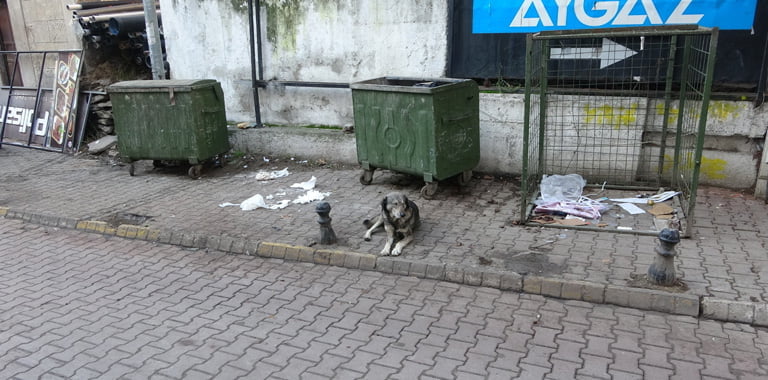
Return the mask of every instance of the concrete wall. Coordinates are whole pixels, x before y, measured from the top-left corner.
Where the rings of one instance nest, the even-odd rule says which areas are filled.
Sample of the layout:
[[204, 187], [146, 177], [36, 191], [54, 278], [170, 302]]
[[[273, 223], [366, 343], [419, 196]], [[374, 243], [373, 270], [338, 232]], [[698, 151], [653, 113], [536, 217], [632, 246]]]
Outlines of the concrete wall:
[[[277, 81], [352, 82], [384, 76], [440, 77], [445, 75], [448, 55], [448, 2], [429, 0], [262, 0], [262, 22], [264, 79], [275, 81], [265, 89], [260, 90], [261, 116], [265, 123], [289, 125], [344, 125], [353, 123], [351, 92], [346, 89], [280, 87]], [[169, 59], [173, 78], [213, 78], [222, 82], [226, 97], [228, 118], [237, 121], [253, 121], [255, 117], [250, 78], [247, 2], [240, 0], [196, 1], [160, 0]], [[730, 102], [714, 101], [711, 105], [701, 176], [702, 183], [737, 188], [748, 188], [756, 184], [761, 145], [768, 125], [768, 106], [754, 109], [750, 102]], [[481, 162], [477, 170], [494, 173], [521, 173], [523, 100], [521, 95], [482, 94], [480, 102]], [[339, 132], [324, 131], [312, 136], [293, 137], [298, 129], [267, 129], [237, 131], [233, 139], [237, 150], [280, 154], [310, 157], [333, 157], [354, 162], [354, 139]]]
[[[740, 189], [752, 187], [756, 183], [759, 158], [754, 156], [757, 151], [754, 139], [749, 138], [752, 133], [754, 138], [760, 135], [759, 123], [763, 123], [762, 133], [766, 133], [764, 121], [768, 115], [768, 107], [754, 109], [749, 102], [715, 101], [711, 103], [708, 135], [705, 139], [700, 178], [702, 184]], [[523, 95], [484, 93], [480, 95], [480, 146], [481, 156], [477, 171], [502, 174], [519, 174], [522, 170], [524, 100]], [[235, 149], [245, 152], [272, 155], [295, 155], [310, 159], [328, 159], [352, 164], [357, 162], [354, 136], [337, 131], [320, 130], [297, 127], [291, 128], [270, 128], [234, 131], [232, 142]], [[649, 154], [655, 157], [659, 151], [648, 148], [641, 154], [640, 133], [635, 133], [638, 143], [635, 150], [626, 154], [638, 157]], [[329, 105], [330, 108], [351, 111], [351, 101]], [[628, 175], [634, 174], [640, 163], [633, 161], [635, 166], [628, 168]], [[638, 117], [633, 124], [645, 123], [646, 117]], [[621, 154], [614, 149], [609, 149], [608, 156]], [[566, 103], [574, 102], [567, 97], [559, 101]], [[601, 168], [590, 168], [595, 174], [599, 174]], [[645, 167], [640, 169], [655, 171], [656, 167]], [[652, 115], [648, 115], [648, 123], [654, 123]], [[628, 162], [625, 158], [615, 157], [617, 161]], [[674, 141], [670, 138], [667, 146], [674, 146]], [[642, 98], [625, 98], [642, 102]], [[655, 109], [652, 103], [649, 109]]]
[[[363, 0], [261, 0], [264, 80], [291, 81], [338, 82], [347, 83], [389, 75], [429, 77], [444, 76], [446, 66], [448, 2], [427, 0]], [[253, 120], [255, 116], [252, 98], [247, 5], [247, 1], [197, 1], [159, 0], [163, 11], [163, 24], [172, 76], [179, 79], [210, 78], [221, 80], [227, 101], [228, 118], [235, 120]], [[265, 122], [283, 124], [319, 124], [340, 125], [351, 122], [350, 110], [336, 105], [351, 101], [348, 91], [311, 88], [284, 88], [272, 86], [261, 90], [262, 117]]]
[[[81, 48], [81, 42], [71, 11], [66, 10], [66, 5], [74, 2], [70, 0], [7, 0], [16, 49], [20, 51], [56, 50], [77, 49]], [[21, 62], [20, 66], [24, 68], [22, 72], [22, 78], [25, 83], [36, 83], [39, 70], [39, 63], [28, 60]]]

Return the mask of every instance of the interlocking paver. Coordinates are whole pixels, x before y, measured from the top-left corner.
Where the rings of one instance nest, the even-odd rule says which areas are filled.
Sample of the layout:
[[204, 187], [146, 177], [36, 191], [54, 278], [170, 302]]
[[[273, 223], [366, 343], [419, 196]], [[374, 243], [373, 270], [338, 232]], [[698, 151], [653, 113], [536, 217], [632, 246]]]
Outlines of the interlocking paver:
[[[0, 352], [0, 358], [8, 364], [0, 368], [0, 377], [23, 373], [59, 376], [110, 376], [130, 372], [137, 377], [165, 376], [173, 378], [257, 376], [327, 378], [346, 376], [353, 378], [399, 377], [421, 374], [426, 378], [543, 376], [547, 378], [600, 377], [628, 378], [695, 374], [723, 378], [765, 376], [766, 364], [762, 356], [768, 348], [768, 333], [745, 325], [694, 319], [574, 301], [562, 301], [427, 280], [354, 272], [341, 268], [325, 271], [316, 266], [247, 256], [213, 255], [137, 241], [127, 242], [72, 231], [51, 229], [0, 218], [0, 267], [18, 270], [15, 289], [27, 296], [0, 291], [0, 301], [21, 300], [14, 308], [24, 312], [3, 315], [5, 351]], [[175, 288], [185, 295], [177, 296], [167, 291], [147, 291], [147, 286], [131, 287], [123, 271], [142, 274], [145, 278], [164, 279], [167, 273], [184, 273], [185, 277], [174, 277], [173, 283], [188, 278], [187, 286]], [[37, 301], [51, 288], [68, 299], [67, 314], [58, 314], [50, 323], [35, 310], [54, 310]], [[37, 239], [40, 249], [11, 255], [5, 240], [47, 230], [46, 238]], [[26, 276], [45, 261], [57, 268], [69, 268], [45, 279], [47, 286], [41, 286], [40, 277]], [[111, 279], [125, 285], [98, 288], [99, 296], [119, 294], [122, 300], [108, 298], [105, 304], [83, 292]], [[198, 316], [179, 321], [190, 310], [205, 312], [208, 307], [217, 320]], [[88, 284], [66, 275], [82, 261], [77, 277], [94, 279]], [[334, 280], [361, 291], [347, 297]], [[277, 280], [290, 277], [292, 284], [269, 285], [265, 279]], [[47, 250], [41, 240], [57, 238], [46, 243], [58, 250]], [[16, 275], [12, 272], [2, 275], [2, 280]], [[387, 302], [392, 306], [376, 307], [379, 302]], [[26, 263], [20, 255], [35, 257]], [[106, 270], [113, 276], [96, 276]], [[253, 276], [240, 282], [236, 276]], [[265, 306], [273, 313], [259, 312]], [[212, 279], [210, 272], [225, 280]], [[220, 296], [222, 289], [232, 298]], [[191, 286], [197, 279], [205, 284]], [[78, 249], [90, 245], [99, 249]]]

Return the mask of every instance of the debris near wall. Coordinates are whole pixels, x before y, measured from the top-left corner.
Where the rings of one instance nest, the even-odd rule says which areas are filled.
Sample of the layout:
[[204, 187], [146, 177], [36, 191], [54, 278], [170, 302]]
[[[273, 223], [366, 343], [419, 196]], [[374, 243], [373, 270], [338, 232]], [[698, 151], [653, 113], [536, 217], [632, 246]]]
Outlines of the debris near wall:
[[[79, 1], [66, 5], [82, 30], [84, 50], [84, 71], [80, 81], [80, 89], [99, 93], [91, 98], [84, 142], [97, 140], [115, 133], [111, 102], [105, 88], [116, 82], [131, 80], [152, 79], [149, 46], [146, 33], [144, 9], [142, 0], [115, 0], [113, 1]], [[164, 60], [165, 50], [159, 6], [157, 12], [160, 29], [160, 38]], [[166, 74], [170, 71], [166, 61]]]
[[92, 126], [99, 134], [108, 135], [114, 134], [114, 121], [112, 113], [112, 103], [107, 94], [103, 95], [96, 95], [92, 98], [90, 108], [90, 115], [89, 122]]
[[[132, 62], [137, 65], [151, 68], [149, 48], [145, 26], [145, 18], [142, 0], [121, 0], [119, 1], [93, 1], [79, 2], [67, 5], [67, 9], [72, 11], [73, 17], [81, 28], [86, 48], [97, 49], [104, 49], [117, 48], [121, 57]], [[166, 58], [164, 39], [162, 28], [161, 12], [158, 5], [157, 11], [163, 57], [167, 72], [169, 68]]]

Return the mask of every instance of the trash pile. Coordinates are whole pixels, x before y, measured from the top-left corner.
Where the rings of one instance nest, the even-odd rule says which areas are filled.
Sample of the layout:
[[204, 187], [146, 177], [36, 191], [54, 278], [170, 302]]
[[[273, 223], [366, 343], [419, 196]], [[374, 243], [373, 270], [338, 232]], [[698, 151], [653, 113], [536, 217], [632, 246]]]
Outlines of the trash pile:
[[[586, 181], [578, 174], [558, 175], [544, 176], [540, 184], [540, 198], [535, 201], [534, 215], [530, 222], [542, 224], [555, 224], [571, 226], [578, 226], [595, 225], [602, 228], [609, 225], [602, 221], [604, 214], [616, 206], [629, 215], [647, 214], [645, 210], [637, 205], [652, 206], [647, 212], [653, 216], [657, 225], [659, 220], [664, 224], [676, 222], [676, 210], [664, 202], [676, 197], [681, 192], [661, 190], [658, 194], [650, 195], [641, 194], [635, 197], [625, 198], [609, 198], [604, 196], [594, 199], [589, 195], [582, 194]], [[616, 225], [617, 230], [632, 230], [632, 227]], [[605, 191], [604, 187], [595, 195], [599, 195]], [[623, 218], [618, 213], [616, 218]]]
[[[275, 194], [264, 196], [260, 194], [256, 194], [244, 200], [240, 203], [234, 203], [226, 202], [219, 204], [219, 207], [239, 206], [242, 211], [250, 211], [260, 208], [272, 210], [282, 209], [287, 207], [292, 204], [305, 204], [321, 200], [330, 195], [330, 192], [321, 192], [314, 189], [318, 179], [313, 175], [308, 181], [292, 184], [290, 188], [299, 190], [292, 190], [293, 195], [288, 199], [283, 199], [268, 203], [266, 201], [273, 201], [277, 197], [286, 197], [289, 191], [281, 191]], [[286, 168], [282, 170], [272, 171], [266, 171], [262, 170], [255, 174], [246, 176], [248, 178], [254, 178], [258, 181], [266, 181], [284, 177], [290, 175], [290, 171]]]

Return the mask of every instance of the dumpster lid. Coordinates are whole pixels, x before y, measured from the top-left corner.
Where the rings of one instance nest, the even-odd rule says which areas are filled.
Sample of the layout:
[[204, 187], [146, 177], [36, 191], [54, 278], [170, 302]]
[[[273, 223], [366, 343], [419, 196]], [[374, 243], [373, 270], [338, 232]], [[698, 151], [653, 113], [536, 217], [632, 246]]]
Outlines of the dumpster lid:
[[174, 80], [139, 80], [125, 81], [112, 84], [107, 88], [108, 92], [145, 92], [166, 91], [170, 88], [177, 92], [182, 92], [204, 87], [209, 87], [218, 81], [211, 79], [176, 79]]
[[451, 89], [456, 85], [460, 85], [470, 83], [475, 84], [471, 79], [439, 78], [425, 78], [403, 77], [381, 77], [350, 84], [350, 89], [357, 90], [388, 91], [400, 92], [423, 93], [433, 93]]

